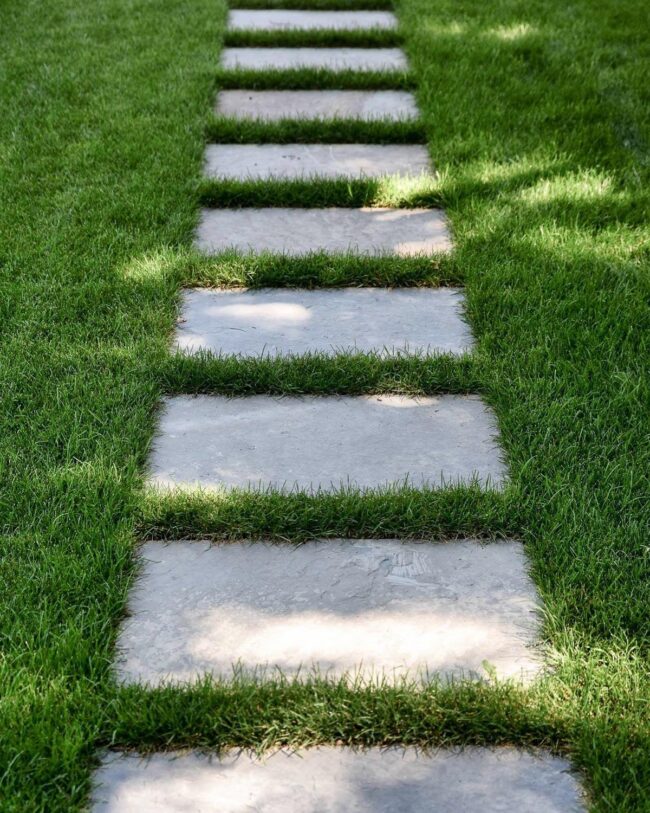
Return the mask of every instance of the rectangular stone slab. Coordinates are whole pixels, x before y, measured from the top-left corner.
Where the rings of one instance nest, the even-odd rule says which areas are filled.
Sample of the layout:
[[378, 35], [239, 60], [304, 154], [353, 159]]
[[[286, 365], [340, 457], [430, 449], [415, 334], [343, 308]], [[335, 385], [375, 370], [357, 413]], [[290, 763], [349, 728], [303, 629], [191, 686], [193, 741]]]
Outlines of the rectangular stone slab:
[[538, 627], [535, 588], [528, 576], [521, 544], [514, 542], [481, 543], [470, 541], [444, 543], [338, 539], [309, 542], [299, 546], [258, 542], [232, 542], [211, 546], [206, 542], [147, 543], [142, 547], [143, 571], [130, 596], [128, 617], [118, 638], [118, 680], [127, 683], [191, 683], [208, 674], [221, 680], [231, 680], [234, 672], [263, 679], [286, 675], [306, 679], [315, 673], [326, 678], [365, 682], [411, 680], [422, 686], [433, 678], [486, 678], [484, 663], [488, 662], [499, 677], [526, 681], [541, 668], [533, 648]]
[[452, 396], [411, 398], [395, 395], [349, 397], [328, 396], [274, 397], [264, 395], [238, 398], [178, 395], [164, 399], [158, 434], [150, 454], [151, 483], [161, 487], [224, 489], [268, 487], [289, 491], [296, 489], [334, 491], [348, 484], [365, 489], [408, 481], [414, 487], [472, 482], [499, 487], [505, 479], [505, 469], [496, 439], [497, 429], [493, 415], [477, 396]]
[[265, 71], [270, 70], [289, 70], [307, 68], [334, 71], [352, 70], [357, 71], [403, 71], [407, 69], [407, 60], [402, 50], [397, 48], [313, 48], [291, 47], [287, 48], [275, 47], [244, 47], [240, 48], [223, 48], [221, 55], [221, 67], [228, 70], [241, 69]]
[[255, 254], [270, 252], [292, 256], [300, 256], [316, 252], [322, 252], [371, 256], [421, 256], [450, 251], [452, 244], [444, 212], [434, 209], [348, 208], [279, 208], [203, 209], [196, 235], [196, 247], [204, 253], [213, 254], [230, 250]]
[[463, 295], [458, 289], [404, 288], [400, 289], [358, 288], [311, 290], [275, 289], [232, 290], [195, 289], [184, 292], [183, 306], [177, 329], [175, 348], [188, 353], [208, 351], [218, 354], [256, 357], [320, 353], [332, 356], [340, 352], [371, 352], [385, 356], [407, 354], [423, 355], [440, 352], [459, 354], [469, 350], [472, 344], [471, 332], [462, 315]]
[[382, 11], [318, 11], [281, 9], [273, 10], [236, 10], [229, 11], [228, 30], [235, 31], [276, 31], [299, 30], [329, 30], [334, 31], [357, 30], [393, 30], [397, 28], [397, 19], [393, 13]]
[[229, 90], [218, 93], [215, 113], [231, 118], [275, 121], [286, 119], [313, 120], [350, 119], [367, 121], [380, 120], [401, 121], [416, 120], [419, 115], [415, 99], [411, 93], [404, 91], [303, 90], [277, 90], [267, 91]]
[[324, 178], [374, 178], [388, 176], [420, 176], [430, 171], [428, 151], [424, 145], [361, 144], [212, 144], [207, 146], [205, 154], [205, 177], [218, 179], [249, 180]]
[[217, 756], [193, 752], [159, 753], [143, 758], [133, 754], [105, 753], [95, 775], [92, 813], [243, 813], [250, 810], [266, 813], [582, 813], [585, 809], [581, 787], [568, 762], [541, 750], [531, 753], [509, 748], [494, 749], [471, 747], [458, 751], [439, 749], [427, 754], [412, 748], [359, 750], [339, 747], [320, 747], [293, 751], [275, 751], [260, 756], [236, 749]]

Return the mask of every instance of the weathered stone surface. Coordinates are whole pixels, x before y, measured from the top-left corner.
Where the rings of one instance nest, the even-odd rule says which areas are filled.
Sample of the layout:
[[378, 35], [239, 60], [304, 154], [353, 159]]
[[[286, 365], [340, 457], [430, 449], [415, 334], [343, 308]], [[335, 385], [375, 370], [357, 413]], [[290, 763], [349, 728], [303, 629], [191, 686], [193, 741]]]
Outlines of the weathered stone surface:
[[280, 751], [259, 757], [248, 752], [232, 751], [218, 757], [195, 753], [159, 753], [144, 759], [134, 755], [105, 754], [96, 774], [92, 813], [243, 813], [250, 810], [265, 813], [468, 813], [582, 813], [582, 790], [567, 761], [539, 750], [533, 754], [509, 748], [467, 748], [461, 751], [441, 750], [428, 754], [411, 749], [373, 749], [365, 751], [333, 747], [319, 747], [296, 752]]
[[231, 250], [247, 253], [271, 252], [298, 257], [313, 252], [346, 253], [370, 256], [398, 255], [403, 257], [427, 255], [451, 250], [452, 244], [444, 212], [434, 209], [375, 208], [317, 208], [313, 209], [281, 208], [203, 209], [196, 237], [196, 248], [208, 254]]
[[238, 119], [254, 119], [272, 121], [287, 119], [314, 120], [337, 119], [352, 119], [368, 121], [379, 120], [404, 121], [417, 119], [419, 115], [415, 99], [411, 93], [404, 91], [303, 90], [270, 91], [229, 90], [220, 92], [217, 98], [216, 113]]
[[165, 399], [158, 432], [151, 454], [151, 483], [163, 487], [200, 487], [216, 489], [260, 487], [336, 490], [347, 483], [365, 489], [408, 480], [414, 487], [473, 481], [499, 488], [505, 478], [505, 469], [495, 437], [497, 430], [493, 415], [477, 396], [452, 396], [412, 398], [394, 395], [353, 397], [284, 397], [256, 396], [233, 399], [219, 396], [175, 396]]
[[274, 178], [286, 179], [321, 178], [372, 178], [390, 175], [409, 176], [421, 175], [430, 171], [429, 157], [426, 147], [422, 145], [336, 144], [212, 144], [207, 146], [205, 156], [205, 175], [210, 178], [224, 178], [238, 180], [264, 180]]
[[334, 31], [351, 30], [370, 30], [374, 29], [393, 30], [397, 28], [397, 19], [393, 13], [382, 11], [320, 11], [279, 9], [275, 10], [230, 10], [227, 28], [232, 31], [275, 31], [298, 30], [330, 30]]
[[333, 355], [339, 352], [375, 352], [385, 356], [404, 353], [427, 354], [434, 352], [461, 353], [470, 349], [472, 344], [471, 332], [462, 315], [463, 295], [456, 289], [406, 289], [349, 288], [314, 290], [280, 289], [226, 290], [196, 289], [186, 291], [174, 347], [185, 352], [210, 351], [219, 354], [246, 356], [298, 355], [315, 352]]
[[360, 71], [403, 71], [407, 69], [407, 60], [402, 50], [398, 48], [306, 48], [244, 47], [242, 48], [224, 48], [221, 55], [221, 67], [225, 69], [244, 69], [265, 71], [270, 70], [286, 70], [308, 68], [335, 71], [351, 70]]
[[519, 542], [496, 542], [485, 545], [475, 541], [403, 543], [397, 540], [322, 540], [298, 546], [257, 542], [230, 542], [212, 547], [206, 542], [148, 543], [143, 546], [144, 570], [131, 595], [128, 616], [118, 641], [118, 677], [126, 683], [192, 682], [207, 674], [227, 681], [235, 672], [262, 677], [319, 675], [368, 682], [407, 679], [423, 684], [432, 678], [485, 678], [484, 662], [489, 662], [499, 677], [526, 681], [540, 669], [533, 647], [538, 626], [535, 588], [527, 575], [524, 555]]

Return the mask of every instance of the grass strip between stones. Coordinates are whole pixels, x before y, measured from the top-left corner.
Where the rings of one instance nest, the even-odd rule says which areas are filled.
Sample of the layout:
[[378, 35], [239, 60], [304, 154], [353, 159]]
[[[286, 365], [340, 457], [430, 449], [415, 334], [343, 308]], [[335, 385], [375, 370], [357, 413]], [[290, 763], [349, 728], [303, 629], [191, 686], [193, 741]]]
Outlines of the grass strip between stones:
[[139, 525], [139, 536], [144, 539], [268, 539], [300, 542], [310, 538], [409, 538], [506, 537], [516, 535], [519, 529], [514, 498], [499, 492], [485, 491], [475, 485], [440, 489], [424, 489], [403, 485], [392, 488], [362, 491], [352, 488], [330, 493], [283, 493], [276, 491], [233, 490], [225, 493], [177, 490], [170, 492], [147, 488]]
[[282, 90], [412, 90], [415, 86], [412, 73], [406, 71], [361, 71], [350, 69], [335, 71], [317, 68], [277, 69], [262, 70], [243, 68], [219, 69], [216, 79], [218, 89]]
[[444, 202], [437, 180], [429, 175], [414, 178], [388, 177], [373, 179], [310, 179], [288, 180], [282, 179], [254, 180], [206, 179], [201, 182], [199, 196], [203, 205], [226, 208], [249, 207], [299, 207], [308, 208], [331, 207], [366, 207], [370, 206], [412, 208], [441, 207]]
[[233, 119], [215, 114], [209, 118], [206, 128], [206, 141], [214, 143], [411, 143], [425, 143], [426, 133], [421, 121], [364, 121], [345, 119], [313, 120], [298, 120], [262, 121]]
[[224, 36], [224, 45], [232, 47], [343, 47], [376, 48], [394, 47], [401, 44], [402, 38], [398, 31], [378, 28], [363, 30], [285, 30], [277, 31], [251, 30], [253, 31], [237, 30], [227, 31]]
[[284, 9], [307, 10], [327, 10], [331, 11], [338, 10], [346, 11], [359, 10], [392, 10], [394, 6], [392, 0], [234, 0], [228, 3], [228, 7], [232, 9]]
[[196, 355], [173, 353], [163, 361], [161, 374], [163, 389], [167, 394], [186, 393], [190, 394], [213, 393], [237, 396], [268, 393], [276, 395], [307, 394], [323, 395], [334, 393], [345, 395], [392, 393], [419, 395], [446, 393], [468, 394], [479, 391], [481, 377], [477, 373], [477, 363], [473, 356], [458, 357], [446, 354], [428, 357], [408, 356], [388, 358], [367, 354], [338, 354], [332, 357], [316, 354], [276, 358], [253, 358], [219, 357], [206, 351]]

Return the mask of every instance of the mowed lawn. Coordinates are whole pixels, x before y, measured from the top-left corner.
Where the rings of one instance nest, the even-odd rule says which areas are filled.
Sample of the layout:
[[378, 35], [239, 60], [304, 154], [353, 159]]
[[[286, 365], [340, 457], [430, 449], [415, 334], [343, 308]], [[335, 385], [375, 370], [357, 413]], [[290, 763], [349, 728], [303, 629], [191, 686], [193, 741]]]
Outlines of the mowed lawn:
[[[98, 749], [109, 746], [138, 749], [324, 743], [499, 744], [543, 746], [568, 755], [585, 777], [592, 811], [650, 811], [650, 359], [649, 189], [650, 145], [650, 6], [639, 0], [403, 0], [397, 7], [425, 125], [230, 126], [210, 114], [217, 86], [250, 86], [250, 77], [217, 72], [226, 11], [221, 0], [0, 0], [0, 810], [9, 813], [79, 811], [86, 805]], [[119, 689], [110, 676], [115, 639], [142, 538], [274, 536], [288, 543], [311, 536], [450, 536], [521, 537], [545, 605], [544, 640], [551, 673], [526, 690], [503, 684], [353, 689], [324, 683], [219, 686], [208, 682], [191, 689]], [[143, 487], [143, 474], [159, 398], [165, 392], [281, 393], [446, 392], [480, 391], [497, 413], [513, 482], [502, 496], [465, 489], [320, 496], [236, 494], [229, 498], [152, 498]], [[478, 348], [475, 358], [389, 361], [355, 356], [276, 361], [175, 360], [167, 356], [180, 288], [187, 284], [443, 284], [464, 283]], [[452, 257], [426, 261], [200, 259], [190, 249], [200, 201], [221, 205], [444, 205], [457, 247]], [[440, 176], [435, 184], [406, 188], [388, 184], [204, 184], [200, 176], [205, 141], [256, 140], [426, 140]], [[324, 76], [274, 76], [271, 86], [324, 87]], [[359, 78], [343, 76], [328, 85], [359, 86]], [[392, 42], [391, 35], [379, 35], [364, 44]], [[336, 42], [319, 35], [304, 44]]]

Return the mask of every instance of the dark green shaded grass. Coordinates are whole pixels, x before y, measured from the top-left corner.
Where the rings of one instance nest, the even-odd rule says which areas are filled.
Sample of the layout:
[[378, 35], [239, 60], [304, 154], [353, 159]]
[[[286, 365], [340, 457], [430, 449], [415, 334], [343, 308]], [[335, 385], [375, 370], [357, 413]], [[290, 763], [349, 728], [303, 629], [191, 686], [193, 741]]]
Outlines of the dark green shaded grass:
[[393, 0], [234, 0], [228, 3], [228, 8], [239, 9], [295, 9], [318, 10], [393, 10]]
[[421, 489], [405, 484], [394, 488], [363, 491], [352, 488], [313, 494], [290, 492], [244, 490], [222, 493], [149, 490], [143, 502], [144, 506], [138, 530], [145, 539], [233, 539], [242, 538], [302, 541], [311, 538], [407, 538], [504, 537], [516, 535], [519, 528], [516, 516], [516, 502], [512, 494], [483, 490], [476, 485], [441, 489]]
[[[186, 287], [241, 287], [292, 287], [307, 288], [320, 287], [367, 286], [371, 287], [460, 286], [464, 280], [459, 266], [447, 255], [428, 257], [367, 257], [350, 254], [332, 255], [313, 253], [300, 257], [294, 257], [268, 254], [254, 255], [241, 255], [234, 252], [224, 252], [213, 256], [188, 255], [187, 260], [176, 265], [176, 276]], [[145, 259], [144, 268], [149, 265]]]
[[383, 29], [369, 29], [365, 30], [305, 30], [265, 31], [261, 30], [245, 31], [227, 31], [224, 35], [224, 45], [234, 47], [350, 47], [369, 48], [396, 47], [402, 43], [402, 39], [398, 31]]
[[247, 358], [223, 357], [206, 352], [193, 355], [174, 353], [163, 361], [161, 374], [164, 391], [168, 393], [217, 393], [236, 396], [268, 393], [282, 395], [305, 393], [319, 395], [333, 392], [350, 395], [392, 393], [414, 395], [433, 394], [445, 392], [470, 393], [479, 391], [481, 378], [478, 374], [476, 360], [471, 356], [457, 357], [445, 354], [430, 357], [401, 355], [390, 358], [369, 354], [340, 353], [332, 357], [319, 354], [296, 356]]
[[413, 75], [407, 71], [365, 71], [345, 70], [335, 71], [318, 68], [261, 70], [242, 68], [220, 69], [217, 74], [218, 89], [280, 90], [412, 90], [414, 86]]
[[[595, 813], [646, 813], [650, 786], [649, 661], [650, 558], [648, 553], [650, 449], [648, 215], [648, 7], [633, 0], [548, 0], [544, 3], [404, 0], [399, 9], [427, 134], [457, 246], [453, 256], [433, 263], [342, 259], [198, 258], [191, 250], [207, 114], [214, 99], [214, 74], [225, 7], [210, 0], [97, 0], [28, 1], [3, 6], [0, 88], [6, 112], [0, 121], [0, 399], [0, 637], [0, 807], [10, 813], [84, 810], [97, 746], [113, 743], [134, 748], [315, 743], [521, 743], [556, 747], [584, 771]], [[141, 479], [164, 381], [162, 363], [173, 327], [180, 284], [426, 284], [462, 276], [467, 282], [468, 315], [479, 344], [481, 390], [496, 412], [514, 484], [496, 503], [474, 503], [467, 494], [430, 506], [352, 499], [342, 516], [336, 503], [272, 500], [224, 505], [192, 497], [151, 504]], [[170, 534], [282, 534], [426, 531], [516, 533], [523, 541], [545, 606], [543, 635], [554, 672], [525, 691], [491, 686], [449, 690], [352, 692], [335, 688], [208, 686], [193, 690], [117, 690], [111, 678], [114, 639], [135, 570], [137, 536], [154, 532], [156, 522]], [[234, 124], [226, 141], [263, 135], [318, 140], [318, 128]], [[395, 125], [349, 125], [340, 132], [395, 136]], [[322, 127], [330, 140], [340, 141], [331, 125]]]
[[292, 120], [271, 121], [237, 120], [215, 115], [210, 118], [206, 128], [206, 141], [216, 143], [422, 143], [425, 139], [425, 129], [419, 121], [361, 121], [341, 119], [308, 121]]
[[367, 207], [371, 206], [413, 208], [441, 207], [443, 201], [438, 184], [434, 177], [424, 175], [414, 179], [387, 176], [379, 179], [348, 180], [342, 179], [313, 179], [295, 180], [275, 179], [259, 181], [255, 180], [231, 180], [205, 179], [200, 183], [199, 196], [204, 205], [224, 208], [277, 206], [314, 208], [323, 207]]

